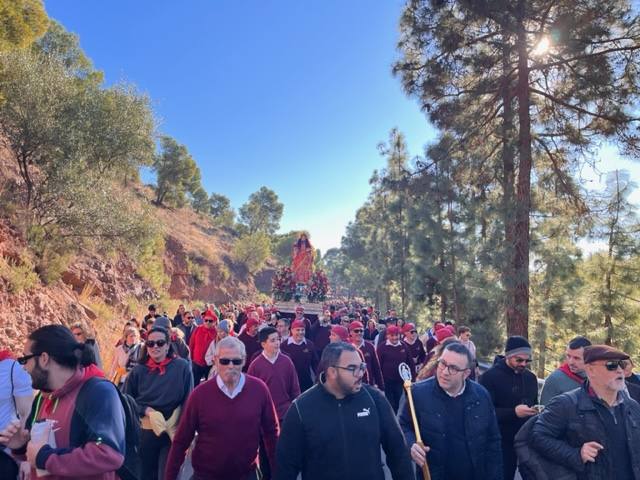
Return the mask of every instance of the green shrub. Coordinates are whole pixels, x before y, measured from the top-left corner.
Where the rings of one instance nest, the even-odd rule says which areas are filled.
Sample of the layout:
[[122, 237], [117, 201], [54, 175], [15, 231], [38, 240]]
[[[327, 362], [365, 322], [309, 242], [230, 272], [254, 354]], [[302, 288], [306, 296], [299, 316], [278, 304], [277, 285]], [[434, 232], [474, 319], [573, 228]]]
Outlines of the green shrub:
[[159, 294], [167, 289], [170, 284], [170, 279], [165, 272], [163, 262], [163, 258], [165, 250], [165, 242], [162, 234], [156, 234], [140, 248], [139, 254], [136, 260], [137, 268], [137, 273], [153, 287]]
[[24, 253], [20, 255], [20, 260], [16, 260], [0, 257], [0, 277], [4, 278], [9, 284], [9, 291], [14, 294], [18, 294], [34, 287], [39, 283], [39, 279], [38, 275], [34, 270], [34, 265]]
[[244, 265], [250, 273], [254, 273], [260, 270], [264, 265], [271, 252], [271, 244], [269, 236], [265, 233], [258, 232], [244, 236], [237, 240], [233, 248], [233, 256], [236, 261]]

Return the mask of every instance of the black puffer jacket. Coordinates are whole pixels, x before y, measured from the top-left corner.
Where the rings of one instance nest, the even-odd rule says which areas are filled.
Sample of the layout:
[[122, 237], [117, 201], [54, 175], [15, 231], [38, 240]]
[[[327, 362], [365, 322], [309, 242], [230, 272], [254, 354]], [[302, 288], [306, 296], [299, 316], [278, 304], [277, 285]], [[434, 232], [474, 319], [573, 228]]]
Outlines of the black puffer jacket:
[[[601, 416], [608, 413], [596, 405], [597, 399], [588, 393], [588, 381], [581, 388], [556, 396], [539, 417], [532, 429], [531, 438], [531, 446], [551, 461], [568, 467], [575, 471], [579, 480], [591, 480], [616, 479], [615, 468], [610, 453], [610, 442], [608, 442], [605, 424]], [[622, 404], [627, 441], [634, 478], [640, 480], [640, 404], [626, 397]], [[604, 446], [593, 463], [582, 464], [580, 452], [583, 443], [595, 441]]]

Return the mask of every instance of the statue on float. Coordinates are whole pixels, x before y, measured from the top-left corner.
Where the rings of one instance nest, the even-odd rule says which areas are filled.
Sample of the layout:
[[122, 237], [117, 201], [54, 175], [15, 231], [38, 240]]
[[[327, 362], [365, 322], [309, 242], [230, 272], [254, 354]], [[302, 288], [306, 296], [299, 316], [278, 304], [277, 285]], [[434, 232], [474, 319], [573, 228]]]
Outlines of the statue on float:
[[298, 239], [294, 244], [293, 249], [292, 267], [294, 279], [297, 284], [307, 284], [312, 277], [315, 257], [315, 251], [310, 242], [307, 233], [301, 233]]

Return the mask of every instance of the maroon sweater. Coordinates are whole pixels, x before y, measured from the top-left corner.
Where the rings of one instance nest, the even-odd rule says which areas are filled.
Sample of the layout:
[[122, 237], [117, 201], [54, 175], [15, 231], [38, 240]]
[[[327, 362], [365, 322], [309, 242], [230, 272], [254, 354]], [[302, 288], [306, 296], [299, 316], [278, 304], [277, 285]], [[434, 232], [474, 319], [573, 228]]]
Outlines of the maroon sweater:
[[291, 358], [296, 370], [301, 391], [305, 391], [313, 386], [312, 371], [314, 375], [319, 363], [314, 343], [307, 339], [304, 343], [298, 345], [292, 342], [284, 341], [281, 346], [281, 350]]
[[238, 336], [238, 339], [244, 343], [246, 351], [246, 357], [250, 362], [246, 362], [243, 368], [243, 372], [247, 372], [248, 367], [251, 360], [257, 352], [261, 351], [262, 348], [258, 340], [258, 336], [249, 336], [245, 330], [243, 333]]
[[281, 421], [289, 408], [293, 400], [300, 395], [300, 388], [295, 368], [290, 358], [283, 354], [279, 354], [275, 362], [272, 363], [260, 352], [248, 368], [248, 374], [259, 378], [265, 382], [271, 394], [275, 406], [278, 419]]
[[361, 351], [367, 366], [367, 375], [369, 384], [377, 386], [380, 390], [384, 390], [384, 381], [380, 366], [379, 360], [374, 346], [371, 342], [363, 341], [362, 345], [355, 345]]
[[408, 347], [415, 365], [416, 367], [425, 363], [426, 357], [426, 352], [424, 346], [420, 340], [421, 339], [416, 339], [416, 341], [412, 344], [406, 341], [403, 341]]
[[211, 480], [244, 480], [257, 468], [259, 440], [262, 434], [270, 464], [275, 466], [274, 459], [275, 447], [279, 432], [275, 409], [268, 389], [262, 380], [246, 375], [243, 390], [232, 400], [218, 387], [215, 377], [199, 385], [191, 394], [184, 410], [168, 456], [165, 473], [165, 480], [175, 480], [190, 445], [197, 430], [198, 435], [192, 455], [192, 465], [197, 476]]
[[331, 325], [326, 326], [322, 326], [318, 324], [315, 328], [313, 334], [313, 340], [317, 353], [318, 357], [321, 357], [323, 349], [330, 343], [330, 337]]
[[402, 383], [403, 381], [399, 373], [398, 366], [402, 363], [406, 363], [409, 367], [413, 377], [415, 377], [415, 365], [412, 358], [410, 350], [404, 342], [399, 342], [397, 346], [387, 345], [386, 342], [378, 345], [377, 352], [381, 370], [385, 383]]

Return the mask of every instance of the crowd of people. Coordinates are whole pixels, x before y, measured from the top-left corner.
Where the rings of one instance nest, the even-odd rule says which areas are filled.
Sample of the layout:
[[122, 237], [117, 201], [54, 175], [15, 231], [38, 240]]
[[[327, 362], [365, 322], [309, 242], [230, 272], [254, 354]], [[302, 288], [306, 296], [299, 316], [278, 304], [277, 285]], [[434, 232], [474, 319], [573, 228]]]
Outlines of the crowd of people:
[[[45, 326], [31, 332], [20, 355], [0, 350], [0, 479], [24, 480], [46, 475], [51, 479], [182, 479], [207, 480], [385, 479], [385, 464], [392, 479], [421, 479], [426, 467], [432, 480], [513, 480], [517, 469], [523, 480], [593, 479], [640, 480], [640, 381], [627, 354], [608, 345], [593, 345], [586, 337], [576, 337], [566, 347], [565, 360], [542, 385], [529, 368], [533, 351], [525, 337], [508, 337], [503, 352], [484, 373], [480, 371], [470, 327], [437, 321], [424, 332], [389, 309], [384, 316], [372, 308], [343, 302], [327, 305], [321, 315], [307, 315], [300, 304], [290, 318], [269, 304], [227, 304], [188, 309], [182, 304], [172, 317], [151, 304], [141, 321], [131, 317], [123, 324], [122, 337], [113, 345], [110, 365], [103, 365], [98, 345], [82, 324]], [[413, 382], [408, 391], [402, 368]]]

